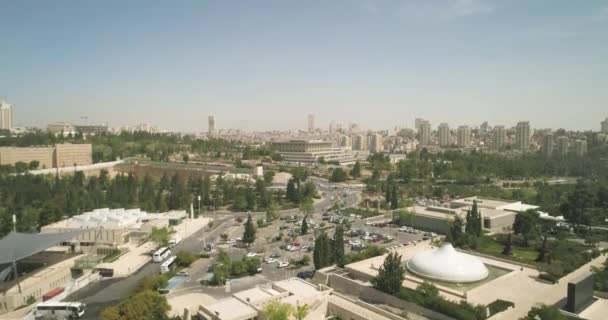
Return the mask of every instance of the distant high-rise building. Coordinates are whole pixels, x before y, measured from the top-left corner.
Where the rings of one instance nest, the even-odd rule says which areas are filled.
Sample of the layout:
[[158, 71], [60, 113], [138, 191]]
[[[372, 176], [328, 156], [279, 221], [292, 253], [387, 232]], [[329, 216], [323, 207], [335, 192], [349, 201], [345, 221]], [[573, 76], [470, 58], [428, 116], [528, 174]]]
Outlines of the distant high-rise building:
[[368, 147], [370, 152], [378, 153], [383, 151], [383, 146], [382, 135], [375, 133], [377, 134], [369, 134], [368, 137]]
[[450, 135], [450, 129], [448, 124], [446, 123], [441, 123], [438, 128], [438, 135], [439, 145], [442, 147], [447, 147], [449, 146], [451, 142]]
[[2, 129], [11, 130], [13, 126], [13, 111], [12, 106], [4, 101], [0, 100], [0, 129]]
[[329, 125], [329, 133], [332, 134], [334, 133], [335, 129], [335, 122], [333, 121], [331, 121]]
[[493, 131], [493, 135], [494, 147], [496, 150], [500, 150], [504, 148], [505, 144], [506, 136], [506, 131], [504, 126], [500, 125], [494, 127]]
[[604, 133], [608, 133], [608, 118], [605, 119], [605, 120], [601, 122], [601, 132]]
[[345, 148], [352, 148], [351, 138], [349, 136], [343, 135], [344, 136], [340, 136], [340, 143], [339, 141], [340, 147]]
[[587, 141], [585, 140], [576, 140], [574, 144], [574, 151], [576, 155], [580, 156], [584, 156], [587, 152]]
[[352, 149], [355, 150], [360, 151], [364, 151], [368, 149], [367, 138], [366, 136], [358, 134], [360, 135], [357, 135], [353, 136], [352, 143]]
[[467, 147], [470, 145], [471, 141], [471, 132], [470, 127], [466, 126], [459, 126], [458, 129], [457, 134], [458, 146], [461, 147]]
[[419, 143], [424, 146], [427, 146], [431, 144], [431, 125], [429, 121], [423, 121], [420, 125], [418, 129], [418, 135]]
[[420, 127], [425, 120], [421, 118], [415, 118], [415, 123], [414, 128], [416, 131], [420, 130]]
[[484, 121], [481, 125], [479, 130], [479, 134], [483, 136], [485, 136], [488, 132], [488, 128], [489, 126], [487, 121]]
[[308, 114], [308, 130], [309, 132], [313, 132], [315, 129], [315, 115], [313, 114]]
[[362, 131], [357, 123], [353, 123], [349, 125], [350, 134], [358, 134]]
[[556, 140], [556, 146], [557, 152], [558, 154], [563, 156], [568, 154], [569, 150], [569, 138], [565, 136], [558, 136]]
[[208, 134], [212, 135], [213, 134], [215, 133], [215, 117], [213, 115], [209, 115], [211, 116], [208, 116]]
[[543, 138], [542, 151], [545, 156], [550, 156], [553, 154], [554, 146], [554, 137], [552, 133], [546, 133]]
[[529, 150], [530, 146], [530, 138], [531, 132], [530, 123], [527, 121], [521, 121], [517, 123], [516, 130], [516, 148], [520, 150], [525, 152]]

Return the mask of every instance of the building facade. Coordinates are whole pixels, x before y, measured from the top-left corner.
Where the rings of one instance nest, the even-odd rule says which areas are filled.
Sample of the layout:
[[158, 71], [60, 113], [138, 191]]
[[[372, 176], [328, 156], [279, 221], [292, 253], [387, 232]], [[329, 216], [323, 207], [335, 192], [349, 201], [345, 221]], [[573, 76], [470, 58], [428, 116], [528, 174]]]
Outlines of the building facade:
[[352, 164], [357, 160], [351, 151], [338, 147], [334, 147], [332, 142], [315, 140], [291, 140], [289, 141], [272, 143], [272, 145], [277, 152], [282, 156], [285, 161], [300, 163], [317, 163], [321, 157], [326, 161], [335, 161], [341, 164]]
[[352, 141], [352, 149], [358, 151], [364, 151], [368, 150], [367, 137], [363, 135], [354, 135]]
[[601, 132], [604, 133], [608, 133], [608, 118], [605, 119], [605, 120], [601, 122]]
[[548, 133], [544, 135], [543, 140], [542, 151], [545, 156], [550, 156], [553, 154], [554, 146], [554, 137], [552, 133]]
[[211, 116], [208, 116], [208, 133], [209, 135], [213, 135], [215, 132], [215, 118], [213, 115], [209, 115]]
[[383, 139], [382, 135], [378, 134], [371, 134], [367, 136], [368, 140], [368, 144], [369, 150], [371, 152], [378, 153], [383, 151]]
[[524, 152], [529, 151], [530, 147], [530, 143], [531, 129], [529, 121], [519, 121], [516, 126], [516, 148]]
[[471, 142], [471, 131], [469, 127], [467, 126], [459, 126], [458, 129], [458, 136], [457, 134], [458, 140], [458, 146], [461, 147], [466, 147], [470, 146]]
[[585, 140], [576, 140], [574, 143], [574, 151], [577, 156], [584, 156], [587, 152], [587, 141]]
[[92, 144], [58, 144], [52, 147], [0, 147], [0, 165], [14, 165], [19, 162], [30, 164], [33, 161], [38, 161], [39, 165], [36, 169], [58, 168], [77, 165], [88, 165], [92, 164]]
[[88, 165], [92, 164], [92, 144], [57, 144], [54, 149], [54, 162], [53, 167], [58, 168], [77, 165]]
[[450, 146], [451, 142], [450, 135], [450, 129], [448, 124], [446, 123], [441, 123], [438, 128], [438, 138], [440, 147], [446, 147]]
[[4, 101], [0, 100], [0, 129], [11, 130], [13, 127], [13, 110], [12, 105], [7, 103]]
[[315, 129], [315, 115], [313, 114], [308, 114], [308, 119], [307, 117], [308, 123], [308, 132], [313, 132]]
[[568, 154], [569, 150], [569, 138], [565, 136], [561, 136], [556, 139], [556, 150], [559, 155], [564, 156]]
[[429, 121], [424, 121], [419, 125], [418, 130], [418, 135], [419, 141], [422, 146], [429, 146], [431, 143], [431, 125]]
[[506, 139], [506, 131], [504, 126], [500, 125], [496, 126], [495, 125], [493, 132], [494, 136], [493, 137], [494, 147], [496, 150], [500, 150], [504, 148]]

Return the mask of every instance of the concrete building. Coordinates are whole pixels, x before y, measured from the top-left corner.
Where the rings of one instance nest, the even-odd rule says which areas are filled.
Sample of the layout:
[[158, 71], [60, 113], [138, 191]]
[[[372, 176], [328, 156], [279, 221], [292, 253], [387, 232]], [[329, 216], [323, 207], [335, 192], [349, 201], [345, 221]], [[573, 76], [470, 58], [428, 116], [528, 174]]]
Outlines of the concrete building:
[[65, 122], [54, 122], [56, 123], [51, 123], [47, 125], [47, 131], [50, 133], [57, 135], [62, 134], [66, 136], [70, 134], [75, 134], [76, 132], [75, 126], [69, 123]]
[[352, 142], [350, 137], [345, 135], [341, 136], [340, 137], [340, 141], [339, 143], [341, 148], [352, 149]]
[[466, 147], [470, 146], [471, 142], [471, 132], [470, 127], [466, 126], [459, 126], [458, 128], [458, 132], [457, 136], [458, 146], [462, 148], [462, 147]]
[[53, 167], [58, 168], [73, 166], [78, 165], [88, 165], [92, 164], [92, 144], [59, 144], [54, 146], [54, 160]]
[[211, 116], [208, 116], [208, 134], [211, 135], [215, 134], [215, 129], [216, 131], [215, 124], [215, 118], [213, 115], [209, 115]]
[[2, 100], [0, 100], [0, 129], [11, 130], [13, 127], [13, 110], [12, 105]]
[[420, 145], [425, 146], [429, 146], [431, 143], [431, 125], [429, 121], [423, 121], [418, 128], [418, 137]]
[[314, 132], [315, 128], [315, 115], [313, 114], [308, 114], [307, 123], [308, 121], [308, 132]]
[[33, 161], [38, 161], [40, 165], [37, 167], [43, 169], [46, 168], [54, 168], [54, 163], [53, 159], [54, 151], [54, 147], [0, 147], [0, 165], [14, 165], [19, 162], [22, 162], [28, 164]]
[[603, 121], [601, 123], [601, 132], [604, 133], [608, 133], [608, 117]]
[[284, 280], [234, 293], [231, 297], [222, 299], [214, 303], [198, 306], [198, 316], [208, 320], [245, 320], [268, 319], [263, 309], [269, 302], [274, 301], [289, 305], [293, 308], [304, 305], [309, 305], [308, 314], [301, 320], [332, 319], [336, 318], [354, 320], [382, 320], [397, 319], [393, 316], [389, 318], [382, 310], [364, 303], [358, 303], [354, 300], [336, 292], [330, 287], [323, 285], [318, 285], [296, 278]]
[[562, 156], [564, 156], [568, 154], [569, 152], [569, 138], [565, 136], [561, 136], [556, 139], [556, 145], [557, 153]]
[[424, 119], [420, 118], [415, 118], [414, 125], [414, 129], [417, 131], [419, 131], [421, 126], [425, 121]]
[[368, 149], [367, 137], [363, 135], [354, 135], [352, 141], [352, 149], [358, 151], [367, 151]]
[[500, 150], [504, 148], [506, 139], [506, 131], [504, 126], [500, 125], [494, 127], [493, 132], [493, 137], [494, 147], [496, 150]]
[[367, 136], [368, 140], [368, 145], [369, 151], [374, 153], [378, 153], [383, 151], [383, 144], [382, 140], [383, 138], [381, 134], [376, 133], [374, 134], [370, 134]]
[[519, 121], [516, 126], [516, 138], [515, 145], [516, 143], [516, 148], [524, 152], [529, 151], [530, 147], [530, 143], [531, 129], [529, 121]]
[[553, 154], [554, 146], [554, 137], [552, 133], [546, 133], [543, 138], [542, 151], [545, 156], [550, 156]]
[[451, 137], [449, 125], [446, 123], [441, 123], [438, 128], [438, 134], [439, 146], [442, 147], [446, 147], [450, 146], [451, 142]]
[[482, 136], [483, 136], [487, 135], [488, 131], [489, 125], [487, 121], [484, 121], [480, 126], [479, 130], [479, 134]]
[[342, 164], [353, 164], [356, 160], [355, 156], [351, 151], [333, 146], [332, 142], [315, 140], [291, 140], [284, 142], [276, 142], [272, 143], [275, 150], [282, 156], [285, 161], [300, 163], [316, 163], [322, 156], [325, 161], [336, 161]]
[[102, 208], [91, 211], [57, 222], [42, 227], [40, 233], [59, 233], [79, 230], [83, 232], [74, 239], [80, 242], [81, 247], [87, 247], [95, 245], [99, 245], [111, 247], [121, 246], [131, 242], [135, 243], [147, 237], [154, 227], [160, 228], [178, 224], [187, 216], [186, 211], [171, 211], [160, 214], [150, 214], [137, 208], [135, 209], [126, 209], [122, 208], [116, 209]]
[[575, 140], [574, 145], [574, 151], [577, 156], [584, 156], [587, 152], [587, 141], [585, 140]]
[[464, 210], [432, 206], [426, 207], [416, 205], [411, 207], [405, 208], [409, 215], [410, 216], [403, 221], [407, 227], [408, 226], [418, 229], [431, 232], [435, 232], [443, 235], [448, 234], [450, 227], [455, 218], [458, 217], [463, 220], [466, 215]]
[[102, 124], [98, 125], [75, 125], [74, 127], [76, 132], [83, 133], [81, 134], [88, 135], [97, 135], [102, 134], [108, 132], [108, 126], [105, 124]]

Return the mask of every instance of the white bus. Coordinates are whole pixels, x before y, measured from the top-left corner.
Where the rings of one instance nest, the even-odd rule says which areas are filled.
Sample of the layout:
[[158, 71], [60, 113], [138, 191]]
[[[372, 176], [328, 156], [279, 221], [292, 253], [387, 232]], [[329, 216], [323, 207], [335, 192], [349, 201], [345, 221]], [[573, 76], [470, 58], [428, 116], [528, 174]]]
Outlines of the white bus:
[[169, 258], [161, 264], [160, 271], [162, 273], [166, 273], [170, 271], [171, 271], [172, 268], [176, 261], [176, 256], [172, 256]]
[[34, 315], [36, 319], [42, 318], [63, 319], [72, 319], [81, 318], [85, 313], [86, 309], [86, 305], [82, 303], [78, 302], [42, 302], [36, 306]]
[[159, 263], [171, 255], [171, 252], [169, 248], [167, 247], [163, 247], [154, 252], [153, 257], [153, 261], [157, 263]]

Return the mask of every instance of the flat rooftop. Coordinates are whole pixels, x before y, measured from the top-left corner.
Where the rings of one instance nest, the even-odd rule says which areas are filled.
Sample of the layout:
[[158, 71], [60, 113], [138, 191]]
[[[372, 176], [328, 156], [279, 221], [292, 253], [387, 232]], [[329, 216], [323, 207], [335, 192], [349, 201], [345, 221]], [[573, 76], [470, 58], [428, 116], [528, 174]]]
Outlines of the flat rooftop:
[[254, 318], [258, 316], [258, 312], [256, 310], [245, 303], [233, 297], [223, 299], [205, 308], [210, 311], [220, 319], [225, 320], [234, 320], [249, 319]]
[[461, 205], [472, 206], [474, 201], [476, 201], [478, 206], [482, 208], [497, 209], [502, 207], [508, 205], [515, 203], [516, 201], [501, 200], [499, 199], [484, 198], [473, 196], [475, 197], [471, 197], [453, 200], [449, 203], [453, 204], [457, 204]]
[[291, 278], [282, 281], [276, 282], [273, 285], [274, 288], [278, 288], [282, 290], [290, 292], [291, 294], [300, 298], [306, 298], [318, 295], [319, 293], [317, 286], [302, 280], [298, 278]]
[[246, 290], [235, 293], [233, 296], [242, 301], [248, 303], [252, 305], [258, 305], [265, 302], [269, 300], [280, 293], [274, 290], [268, 291], [269, 290], [264, 290], [258, 287]]
[[494, 219], [502, 217], [516, 215], [516, 212], [510, 211], [499, 210], [497, 209], [479, 208], [480, 211], [484, 219], [485, 218]]
[[426, 216], [438, 219], [447, 220], [451, 220], [457, 215], [462, 218], [464, 214], [462, 210], [449, 208], [439, 207], [430, 207], [418, 206], [416, 205], [405, 209], [409, 212], [415, 213], [415, 215], [419, 215]]

